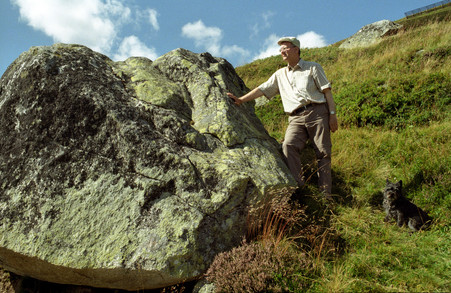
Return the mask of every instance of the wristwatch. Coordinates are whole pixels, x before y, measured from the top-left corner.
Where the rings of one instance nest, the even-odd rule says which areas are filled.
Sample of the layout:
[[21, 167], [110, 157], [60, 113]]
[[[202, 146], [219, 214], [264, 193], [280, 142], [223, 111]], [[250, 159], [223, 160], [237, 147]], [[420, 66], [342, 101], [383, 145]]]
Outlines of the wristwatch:
[[336, 112], [334, 111], [330, 111], [331, 116], [332, 115], [336, 114]]

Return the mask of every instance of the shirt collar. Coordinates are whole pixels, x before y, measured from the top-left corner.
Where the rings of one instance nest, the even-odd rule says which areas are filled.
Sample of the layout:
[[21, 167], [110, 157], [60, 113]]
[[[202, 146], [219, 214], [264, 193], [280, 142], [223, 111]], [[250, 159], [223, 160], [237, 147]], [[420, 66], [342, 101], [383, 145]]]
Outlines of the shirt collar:
[[293, 71], [297, 69], [297, 68], [301, 69], [302, 68], [302, 64], [303, 60], [301, 58], [298, 63], [293, 67], [292, 67], [288, 65], [287, 64], [288, 71], [294, 70]]

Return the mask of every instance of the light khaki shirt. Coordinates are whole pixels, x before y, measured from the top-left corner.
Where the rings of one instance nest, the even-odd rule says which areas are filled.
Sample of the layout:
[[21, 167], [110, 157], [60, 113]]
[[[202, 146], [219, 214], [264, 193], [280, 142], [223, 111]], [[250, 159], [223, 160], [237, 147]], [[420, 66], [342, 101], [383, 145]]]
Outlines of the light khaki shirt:
[[322, 91], [327, 88], [331, 88], [331, 85], [327, 79], [323, 69], [318, 63], [305, 61], [301, 59], [296, 66], [292, 68], [289, 66], [279, 69], [264, 83], [258, 87], [269, 100], [280, 93], [285, 113], [290, 113], [301, 106], [313, 103], [325, 103], [326, 101], [325, 97]]

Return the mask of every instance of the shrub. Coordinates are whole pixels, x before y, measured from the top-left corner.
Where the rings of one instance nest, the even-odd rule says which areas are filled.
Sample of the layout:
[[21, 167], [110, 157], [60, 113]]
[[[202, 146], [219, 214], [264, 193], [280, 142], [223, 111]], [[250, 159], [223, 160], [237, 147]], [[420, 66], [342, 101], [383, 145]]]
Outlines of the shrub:
[[448, 89], [451, 88], [451, 82], [444, 73], [433, 73], [425, 76], [419, 75], [393, 78], [388, 80], [378, 79], [370, 79], [354, 85], [349, 85], [341, 89], [336, 98], [340, 108], [341, 119], [343, 124], [349, 126], [383, 126], [393, 129], [402, 129], [410, 125], [425, 125], [432, 121], [439, 121], [444, 119], [449, 113], [449, 106], [451, 102], [451, 96]]
[[[207, 281], [215, 284], [217, 292], [295, 292], [304, 291], [314, 285], [315, 277], [321, 268], [318, 264], [320, 257], [335, 252], [336, 237], [334, 229], [326, 227], [324, 214], [326, 211], [316, 211], [314, 216], [306, 213], [307, 207], [292, 201], [291, 197], [293, 190], [289, 188], [269, 190], [266, 198], [249, 209], [247, 239], [243, 240], [241, 246], [217, 255], [206, 274]], [[311, 198], [307, 200], [311, 204], [315, 204], [317, 209], [322, 205]]]
[[311, 262], [305, 254], [301, 254], [285, 243], [287, 249], [280, 249], [281, 242], [277, 247], [274, 243], [268, 242], [265, 244], [261, 242], [252, 242], [254, 243], [243, 242], [241, 246], [220, 254], [216, 257], [206, 274], [207, 281], [214, 283], [217, 292], [289, 292], [295, 289], [301, 289], [309, 286], [309, 279], [303, 276], [302, 272], [308, 276], [311, 266]]
[[297, 206], [290, 202], [290, 195], [294, 191], [290, 188], [269, 190], [264, 199], [249, 208], [247, 240], [243, 240], [241, 246], [217, 255], [206, 275], [208, 282], [214, 282], [217, 292], [288, 292], [296, 288], [302, 288], [309, 285], [302, 276], [309, 273], [311, 262], [309, 258], [298, 250], [293, 240], [296, 236], [298, 224], [305, 220], [305, 211]]

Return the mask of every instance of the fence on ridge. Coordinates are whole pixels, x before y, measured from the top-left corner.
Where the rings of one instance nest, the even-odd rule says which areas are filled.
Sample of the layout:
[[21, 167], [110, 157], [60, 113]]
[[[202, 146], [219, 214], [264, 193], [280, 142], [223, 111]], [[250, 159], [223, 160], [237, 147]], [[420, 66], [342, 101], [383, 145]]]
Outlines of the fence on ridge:
[[446, 5], [446, 4], [451, 3], [451, 0], [443, 0], [420, 8], [405, 12], [406, 19], [407, 18], [431, 9], [434, 8]]

